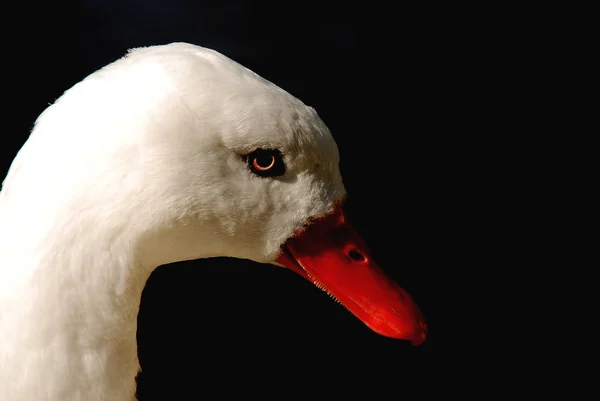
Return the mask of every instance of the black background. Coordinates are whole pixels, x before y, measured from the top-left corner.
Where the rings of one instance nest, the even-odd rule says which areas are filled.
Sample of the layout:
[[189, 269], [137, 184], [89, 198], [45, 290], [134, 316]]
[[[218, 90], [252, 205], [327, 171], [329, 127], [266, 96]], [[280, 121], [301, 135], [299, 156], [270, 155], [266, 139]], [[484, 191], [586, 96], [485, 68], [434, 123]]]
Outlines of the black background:
[[419, 347], [377, 335], [315, 287], [293, 273], [278, 267], [222, 258], [160, 266], [151, 277], [143, 295], [138, 327], [139, 353], [143, 371], [139, 378], [139, 399], [196, 399], [209, 394], [287, 397], [300, 391], [325, 396], [367, 395], [372, 398], [399, 397], [411, 388], [425, 397], [446, 388], [451, 375], [453, 387], [469, 384], [460, 355], [483, 330], [478, 324], [477, 302], [470, 290], [490, 285], [480, 271], [498, 265], [497, 255], [482, 257], [487, 243], [484, 230], [489, 218], [483, 205], [491, 195], [486, 188], [487, 173], [481, 169], [503, 124], [489, 112], [495, 105], [485, 94], [502, 85], [502, 76], [488, 64], [502, 62], [489, 57], [490, 38], [481, 35], [487, 22], [487, 12], [480, 13], [476, 22], [455, 6], [399, 6], [393, 3], [358, 3], [164, 0], [138, 1], [87, 0], [56, 5], [31, 3], [31, 9], [3, 15], [7, 22], [14, 18], [18, 28], [5, 43], [5, 97], [11, 101], [4, 114], [9, 129], [1, 135], [0, 170], [4, 173], [27, 136], [37, 115], [76, 82], [135, 47], [181, 41], [214, 48], [251, 69], [315, 108], [332, 132], [340, 148], [342, 173], [349, 194], [347, 205], [350, 220], [370, 246], [376, 260], [418, 302], [430, 326], [430, 338]]

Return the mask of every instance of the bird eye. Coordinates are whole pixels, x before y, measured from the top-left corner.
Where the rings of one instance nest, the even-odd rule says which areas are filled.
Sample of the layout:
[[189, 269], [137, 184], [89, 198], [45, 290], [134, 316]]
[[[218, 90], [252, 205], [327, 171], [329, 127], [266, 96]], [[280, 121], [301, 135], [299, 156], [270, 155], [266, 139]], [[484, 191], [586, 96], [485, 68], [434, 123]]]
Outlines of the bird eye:
[[262, 177], [271, 177], [280, 176], [285, 173], [285, 167], [282, 156], [280, 151], [276, 149], [257, 149], [246, 156], [246, 161], [250, 170], [255, 174]]

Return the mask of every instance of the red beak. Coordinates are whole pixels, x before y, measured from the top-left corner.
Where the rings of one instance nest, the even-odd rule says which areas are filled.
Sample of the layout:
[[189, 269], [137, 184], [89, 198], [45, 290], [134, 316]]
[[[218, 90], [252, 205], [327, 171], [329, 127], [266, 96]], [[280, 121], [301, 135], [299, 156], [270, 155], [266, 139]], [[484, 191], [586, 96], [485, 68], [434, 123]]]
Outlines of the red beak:
[[347, 222], [340, 204], [332, 214], [315, 220], [292, 238], [287, 241], [277, 262], [301, 275], [334, 297], [352, 313], [374, 331], [384, 336], [411, 341], [414, 346], [421, 344], [426, 338], [427, 326], [421, 312], [409, 294], [388, 277], [372, 259], [363, 240]]

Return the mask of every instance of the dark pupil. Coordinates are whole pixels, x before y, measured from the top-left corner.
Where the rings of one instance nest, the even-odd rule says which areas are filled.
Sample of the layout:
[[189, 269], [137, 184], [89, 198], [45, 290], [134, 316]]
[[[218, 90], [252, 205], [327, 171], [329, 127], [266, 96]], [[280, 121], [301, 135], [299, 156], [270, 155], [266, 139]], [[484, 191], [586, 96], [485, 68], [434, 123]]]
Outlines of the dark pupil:
[[285, 166], [280, 151], [276, 149], [257, 149], [246, 156], [246, 162], [251, 172], [262, 177], [275, 177], [283, 175], [285, 172]]
[[256, 162], [258, 166], [263, 167], [267, 167], [271, 164], [273, 156], [271, 155], [259, 155], [257, 156], [256, 157]]

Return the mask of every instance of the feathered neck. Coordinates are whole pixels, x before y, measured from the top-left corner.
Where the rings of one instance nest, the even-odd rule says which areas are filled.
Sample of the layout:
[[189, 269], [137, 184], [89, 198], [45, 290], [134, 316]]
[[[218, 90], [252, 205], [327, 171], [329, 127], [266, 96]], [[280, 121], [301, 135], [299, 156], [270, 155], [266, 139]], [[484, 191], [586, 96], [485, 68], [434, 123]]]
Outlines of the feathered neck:
[[[13, 396], [1, 392], [6, 388], [16, 388], [18, 395], [29, 400], [60, 400], [83, 399], [132, 401], [135, 391], [135, 377], [139, 369], [136, 338], [137, 317], [142, 290], [152, 269], [145, 267], [135, 248], [136, 238], [124, 227], [111, 226], [110, 219], [92, 224], [81, 216], [70, 221], [64, 221], [49, 233], [32, 232], [29, 226], [29, 242], [17, 232], [9, 242], [12, 246], [3, 248], [0, 258], [0, 265], [4, 267], [0, 272], [0, 357], [3, 373], [0, 377], [0, 399], [14, 400]], [[10, 381], [11, 386], [3, 384], [5, 380]]]

